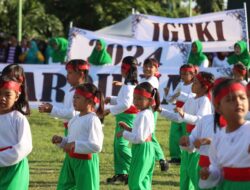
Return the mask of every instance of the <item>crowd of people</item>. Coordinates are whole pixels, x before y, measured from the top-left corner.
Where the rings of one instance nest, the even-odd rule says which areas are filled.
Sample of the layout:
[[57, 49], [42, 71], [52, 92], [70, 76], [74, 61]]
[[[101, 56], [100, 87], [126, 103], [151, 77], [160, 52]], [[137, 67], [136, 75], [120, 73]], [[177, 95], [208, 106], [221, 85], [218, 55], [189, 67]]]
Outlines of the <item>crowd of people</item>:
[[[71, 60], [66, 63], [67, 81], [72, 87], [65, 95], [63, 108], [47, 103], [43, 103], [38, 107], [40, 113], [48, 113], [52, 116], [64, 119], [65, 136], [59, 136], [55, 134], [52, 138], [52, 143], [63, 149], [66, 154], [60, 173], [57, 186], [57, 190], [80, 189], [96, 190], [100, 189], [99, 159], [104, 141], [103, 126], [100, 119], [110, 114], [114, 115], [116, 122], [113, 150], [114, 164], [114, 176], [107, 178], [106, 183], [112, 183], [121, 182], [127, 184], [130, 190], [152, 190], [152, 178], [156, 161], [159, 161], [162, 171], [167, 171], [169, 166], [155, 135], [158, 113], [172, 121], [170, 135], [170, 149], [171, 163], [180, 163], [180, 190], [214, 189], [221, 190], [250, 190], [250, 124], [249, 120], [250, 84], [248, 80], [248, 74], [250, 58], [247, 48], [246, 42], [240, 41], [234, 44], [234, 53], [227, 58], [227, 64], [231, 65], [233, 76], [215, 79], [213, 73], [198, 71], [202, 67], [206, 67], [210, 64], [207, 57], [202, 51], [202, 43], [195, 40], [187, 63], [180, 67], [180, 82], [173, 92], [165, 88], [165, 100], [174, 107], [165, 109], [160, 102], [159, 87], [160, 68], [159, 61], [153, 58], [146, 59], [143, 64], [143, 74], [139, 80], [138, 75], [138, 63], [135, 57], [129, 56], [123, 58], [121, 65], [121, 74], [125, 82], [114, 81], [112, 85], [120, 85], [121, 87], [116, 97], [104, 97], [103, 93], [94, 85], [87, 81], [90, 67], [89, 61], [78, 59]], [[2, 71], [0, 79], [0, 185], [1, 189], [27, 190], [29, 183], [29, 174], [27, 156], [32, 150], [32, 137], [28, 121], [25, 116], [30, 113], [28, 104], [24, 71], [20, 65], [14, 63], [6, 66]], [[110, 57], [105, 53], [100, 54], [101, 50], [106, 49], [104, 44], [100, 39], [89, 59], [96, 63], [100, 60], [106, 63], [110, 61]], [[55, 39], [51, 39], [52, 48], [60, 43]], [[32, 43], [30, 43], [30, 49], [35, 52]], [[27, 54], [23, 60], [33, 57]], [[217, 60], [222, 60], [220, 55]], [[106, 107], [109, 103], [112, 107]], [[59, 53], [57, 59], [61, 58]]]

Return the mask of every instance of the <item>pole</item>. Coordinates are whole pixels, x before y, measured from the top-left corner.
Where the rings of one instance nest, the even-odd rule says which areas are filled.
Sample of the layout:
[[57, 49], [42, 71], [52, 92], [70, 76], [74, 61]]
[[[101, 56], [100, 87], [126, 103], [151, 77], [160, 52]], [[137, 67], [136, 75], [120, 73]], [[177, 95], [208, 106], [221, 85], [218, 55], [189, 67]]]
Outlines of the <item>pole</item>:
[[73, 21], [70, 21], [69, 28], [71, 29], [73, 26]]
[[19, 44], [21, 42], [22, 36], [22, 0], [19, 0], [18, 7], [18, 26], [17, 37]]
[[245, 13], [246, 25], [246, 32], [247, 44], [247, 48], [249, 52], [249, 38], [248, 29], [248, 25], [247, 12], [247, 6], [245, 1], [244, 4], [244, 9]]
[[192, 17], [192, 0], [189, 0], [189, 17]]

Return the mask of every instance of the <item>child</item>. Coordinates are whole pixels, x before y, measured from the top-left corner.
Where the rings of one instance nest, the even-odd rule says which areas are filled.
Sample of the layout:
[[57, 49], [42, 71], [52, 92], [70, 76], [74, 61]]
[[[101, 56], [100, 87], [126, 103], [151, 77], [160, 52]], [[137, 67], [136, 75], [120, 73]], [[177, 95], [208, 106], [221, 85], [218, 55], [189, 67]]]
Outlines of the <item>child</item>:
[[246, 86], [247, 84], [248, 76], [246, 67], [241, 63], [240, 62], [238, 63], [233, 66], [233, 78], [239, 82], [240, 82], [244, 85]]
[[[172, 94], [168, 94], [169, 90], [169, 88], [165, 88], [166, 101], [170, 103], [175, 103], [176, 107], [182, 107], [187, 100], [188, 98], [192, 98], [196, 94], [193, 94], [191, 89], [194, 76], [195, 76], [195, 68], [191, 65], [189, 65], [185, 64], [180, 67], [180, 75], [181, 81], [177, 86], [173, 92]], [[184, 123], [180, 123], [173, 121], [171, 121], [171, 125], [169, 137], [169, 148], [171, 160], [170, 159], [169, 163], [175, 163], [179, 164], [181, 159], [180, 158], [181, 154], [179, 144], [180, 137], [181, 137], [186, 134], [186, 124]]]
[[135, 116], [138, 111], [133, 104], [133, 95], [134, 89], [138, 83], [137, 78], [137, 66], [138, 64], [135, 58], [131, 56], [127, 56], [122, 60], [121, 73], [122, 77], [126, 79], [120, 90], [117, 97], [108, 97], [105, 99], [105, 103], [109, 103], [114, 106], [109, 109], [105, 109], [105, 115], [110, 113], [116, 117], [116, 126], [114, 140], [114, 164], [115, 174], [112, 178], [107, 178], [107, 183], [111, 183], [120, 182], [127, 183], [128, 175], [127, 175], [129, 170], [131, 159], [131, 148], [128, 147], [129, 143], [130, 142], [122, 137], [117, 139], [116, 135], [121, 129], [118, 124], [121, 120], [125, 122], [131, 127], [132, 127]]
[[[204, 116], [210, 114], [213, 112], [211, 103], [208, 97], [209, 93], [214, 81], [214, 76], [210, 73], [205, 72], [201, 72], [195, 76], [194, 81], [192, 85], [192, 92], [196, 94], [195, 98], [190, 98], [187, 100], [182, 108], [175, 108], [177, 113], [174, 113], [168, 110], [160, 109], [162, 115], [172, 120], [179, 122], [186, 122], [186, 130], [189, 135], [191, 133], [196, 123]], [[198, 164], [199, 154], [195, 152], [190, 154], [186, 151], [182, 151], [181, 156], [180, 180], [180, 190], [198, 188], [198, 174], [197, 170]]]
[[28, 109], [27, 101], [27, 97], [23, 89], [23, 85], [14, 78], [9, 78], [6, 76], [0, 78], [0, 118], [1, 122], [0, 127], [0, 189], [23, 190], [28, 190], [29, 182], [29, 169], [27, 157], [30, 153], [32, 149], [32, 140], [30, 128], [27, 118], [23, 115], [29, 113], [22, 110]]
[[[103, 142], [103, 137], [102, 126], [97, 114], [102, 116], [104, 104], [104, 100], [102, 94], [93, 84], [88, 83], [77, 86], [75, 91], [73, 103], [76, 111], [79, 111], [79, 115], [74, 116], [69, 122], [69, 129], [67, 137], [61, 137], [56, 135], [52, 137], [52, 142], [59, 145], [63, 150], [69, 154], [66, 156], [62, 167], [57, 188], [59, 190], [67, 190], [72, 188], [80, 190], [86, 189], [91, 190], [99, 190], [99, 158], [97, 153], [101, 151]], [[98, 105], [97, 110], [95, 114], [95, 106]]]
[[227, 122], [227, 127], [220, 130], [217, 130], [212, 142], [209, 153], [210, 164], [209, 168], [203, 168], [200, 173], [201, 177], [201, 186], [208, 188], [217, 186], [216, 190], [236, 190], [234, 189], [246, 190], [250, 189], [250, 140], [250, 123], [244, 119], [248, 111], [248, 101], [245, 86], [238, 82], [231, 79], [227, 79], [222, 82], [213, 89], [213, 101], [215, 109], [224, 117]]
[[122, 136], [128, 140], [132, 143], [132, 158], [129, 172], [128, 185], [130, 190], [138, 190], [136, 189], [145, 190], [152, 190], [152, 178], [154, 166], [155, 158], [155, 150], [152, 140], [152, 135], [154, 131], [155, 122], [154, 121], [154, 116], [152, 110], [152, 106], [154, 106], [154, 111], [158, 109], [160, 102], [159, 94], [156, 88], [153, 88], [148, 82], [144, 82], [138, 85], [137, 85], [134, 91], [134, 104], [140, 111], [136, 116], [132, 129], [124, 122], [120, 122], [119, 124], [123, 130], [116, 134], [118, 137]]
[[[149, 82], [154, 88], [158, 89], [159, 87], [159, 79], [160, 75], [158, 71], [159, 63], [156, 59], [152, 58], [149, 58], [145, 60], [143, 66], [143, 76], [144, 76], [140, 82], [141, 83], [145, 82]], [[162, 149], [155, 135], [155, 131], [152, 135], [152, 141], [155, 148], [155, 157], [158, 162], [159, 160], [160, 168], [161, 166], [161, 171], [167, 171], [169, 166], [168, 165], [167, 160], [166, 162], [165, 157]], [[154, 112], [154, 115], [155, 125], [156, 127], [158, 112]]]
[[43, 103], [38, 107], [39, 111], [39, 112], [44, 113], [42, 112], [50, 113], [51, 116], [65, 119], [64, 123], [65, 131], [65, 135], [67, 134], [68, 122], [71, 118], [77, 114], [78, 113], [74, 110], [73, 103], [73, 96], [75, 92], [75, 87], [80, 84], [87, 82], [88, 76], [89, 66], [88, 62], [78, 59], [77, 59], [69, 61], [66, 65], [67, 75], [67, 80], [68, 82], [72, 87], [65, 95], [63, 108], [54, 106], [52, 104], [48, 103]]

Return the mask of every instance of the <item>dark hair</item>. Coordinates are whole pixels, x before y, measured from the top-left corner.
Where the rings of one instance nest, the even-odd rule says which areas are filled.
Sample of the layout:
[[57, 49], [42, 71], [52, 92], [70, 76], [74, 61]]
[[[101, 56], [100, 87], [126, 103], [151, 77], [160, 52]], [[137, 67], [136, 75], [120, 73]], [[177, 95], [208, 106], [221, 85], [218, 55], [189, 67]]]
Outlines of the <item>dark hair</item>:
[[8, 65], [3, 69], [1, 74], [2, 80], [19, 82], [21, 85], [21, 93], [17, 102], [15, 103], [17, 104], [16, 109], [25, 115], [29, 115], [30, 113], [30, 109], [28, 101], [27, 90], [25, 75], [23, 67], [22, 68], [19, 64], [13, 63], [15, 64], [10, 64]]
[[153, 86], [148, 82], [144, 82], [139, 84], [134, 88], [140, 90], [144, 90], [148, 92], [149, 93], [151, 93], [151, 97], [155, 100], [155, 105], [153, 109], [153, 111], [159, 110], [158, 109], [160, 105], [160, 98], [159, 93], [157, 89], [158, 88], [153, 88]]
[[[214, 88], [213, 86], [212, 93], [213, 99], [220, 93], [222, 89], [231, 85], [231, 84], [237, 82], [233, 79], [229, 78], [220, 78], [216, 80], [215, 83]], [[217, 126], [220, 126], [220, 119], [221, 115], [215, 111], [214, 118], [214, 132], [216, 133]]]
[[242, 71], [241, 72], [247, 71], [246, 72], [246, 73], [244, 77], [245, 80], [248, 81], [248, 71], [246, 67], [243, 63], [239, 62], [235, 64], [234, 63], [233, 69], [238, 70], [240, 70], [238, 72]]
[[[103, 117], [104, 107], [104, 98], [103, 94], [94, 84], [90, 83], [83, 83], [85, 84], [81, 84], [76, 87], [76, 91], [78, 89], [84, 91], [84, 92], [88, 92], [94, 95], [94, 97], [97, 97], [98, 98], [100, 102], [99, 101], [99, 105], [96, 111], [96, 114], [101, 118]], [[93, 101], [92, 101], [94, 105], [97, 104]]]
[[197, 74], [201, 76], [203, 81], [207, 84], [202, 83], [204, 82], [201, 82], [202, 86], [206, 86], [206, 84], [208, 85], [207, 93], [209, 93], [211, 89], [213, 86], [215, 79], [214, 75], [211, 73], [202, 71]]
[[22, 83], [21, 83], [17, 80], [15, 78], [11, 78], [7, 76], [1, 76], [0, 79], [0, 86], [1, 86], [6, 82], [10, 81], [14, 81], [20, 84], [21, 90], [18, 100], [16, 101], [12, 108], [14, 110], [16, 110], [20, 112], [24, 115], [29, 115], [30, 113], [29, 104], [27, 98], [26, 92], [24, 91]]
[[67, 62], [66, 66], [66, 70], [68, 66], [71, 66], [74, 71], [77, 72], [82, 72], [84, 75], [84, 82], [86, 82], [87, 84], [88, 80], [89, 69], [81, 69], [81, 66], [88, 65], [89, 67], [89, 63], [87, 61], [80, 59], [74, 59], [70, 60], [69, 62]]
[[138, 63], [137, 59], [132, 56], [128, 56], [124, 58], [123, 57], [122, 63], [123, 65], [123, 63], [131, 65], [130, 66], [130, 68], [128, 72], [127, 76], [125, 80], [125, 84], [130, 83], [134, 85], [138, 84], [138, 82], [137, 78], [138, 74], [137, 67]]

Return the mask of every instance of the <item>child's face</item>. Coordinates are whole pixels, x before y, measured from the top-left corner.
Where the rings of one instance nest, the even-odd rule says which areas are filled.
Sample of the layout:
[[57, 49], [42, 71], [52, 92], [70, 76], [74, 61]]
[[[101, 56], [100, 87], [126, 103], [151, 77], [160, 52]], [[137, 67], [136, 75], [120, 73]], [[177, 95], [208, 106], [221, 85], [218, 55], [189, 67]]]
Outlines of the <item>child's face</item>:
[[152, 102], [152, 99], [148, 98], [145, 97], [137, 94], [134, 94], [133, 102], [137, 109], [142, 110], [146, 109], [151, 106]]
[[86, 109], [90, 101], [89, 99], [85, 98], [85, 97], [78, 94], [75, 94], [73, 98], [73, 105], [76, 111], [83, 112], [85, 111], [83, 110], [88, 110]]
[[241, 119], [244, 119], [246, 114], [247, 114], [249, 106], [246, 92], [240, 90], [238, 91], [233, 91], [229, 93], [229, 94], [222, 98], [217, 108], [216, 108], [219, 112], [219, 113], [223, 115], [226, 120], [232, 120], [237, 121]]
[[2, 88], [1, 90], [0, 88], [0, 113], [6, 113], [10, 111], [15, 103], [18, 99], [19, 97], [18, 93], [13, 90], [7, 89]]
[[204, 88], [200, 82], [195, 76], [194, 79], [192, 86], [192, 92], [196, 94], [200, 94], [200, 92], [204, 90]]
[[193, 73], [189, 72], [187, 72], [181, 71], [180, 74], [181, 79], [184, 83], [188, 83], [192, 81], [193, 77]]
[[121, 68], [121, 74], [123, 78], [126, 78], [128, 72], [126, 66], [126, 64], [124, 63], [122, 63]]
[[80, 84], [81, 84], [82, 81], [80, 80], [84, 80], [82, 78], [82, 74], [79, 72], [77, 72], [73, 70], [67, 70], [67, 80], [70, 85], [74, 87]]
[[148, 78], [155, 75], [155, 74], [158, 70], [158, 68], [153, 64], [144, 64], [143, 67], [143, 72], [145, 77]]
[[236, 55], [240, 55], [241, 53], [241, 49], [239, 45], [235, 45], [234, 50], [234, 51]]

